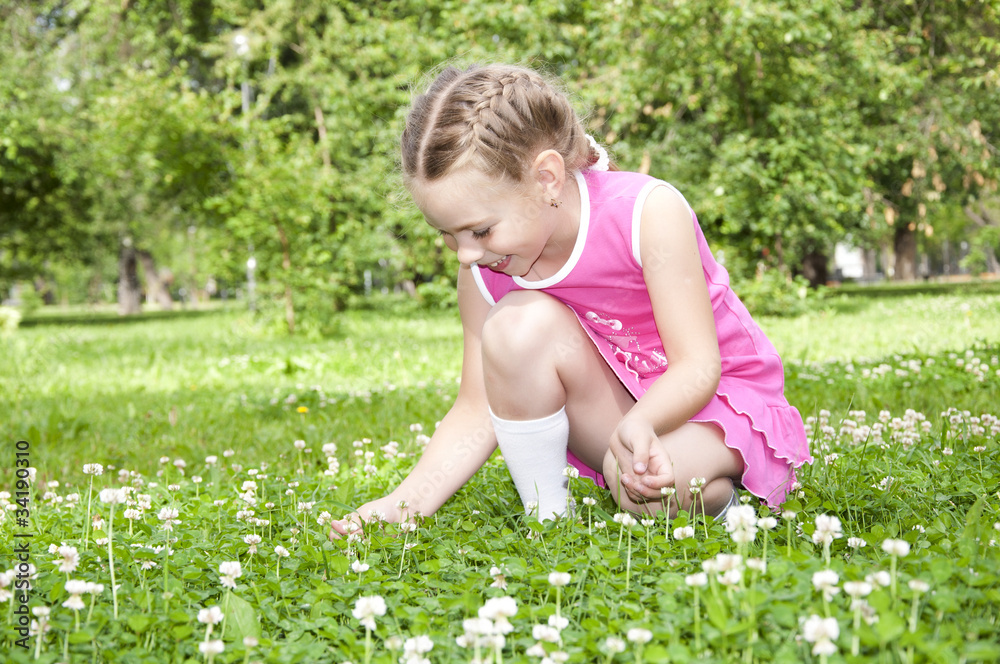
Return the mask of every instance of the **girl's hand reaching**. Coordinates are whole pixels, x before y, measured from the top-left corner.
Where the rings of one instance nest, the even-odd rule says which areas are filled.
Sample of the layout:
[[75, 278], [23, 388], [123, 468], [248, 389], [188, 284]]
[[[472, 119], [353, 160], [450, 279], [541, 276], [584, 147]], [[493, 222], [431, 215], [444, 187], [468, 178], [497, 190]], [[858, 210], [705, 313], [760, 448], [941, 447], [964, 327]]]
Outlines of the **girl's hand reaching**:
[[642, 419], [627, 416], [619, 424], [611, 438], [610, 448], [616, 459], [621, 472], [620, 481], [630, 499], [637, 503], [661, 500], [661, 488], [674, 486], [675, 478], [671, 460], [651, 424]]
[[330, 540], [339, 539], [355, 532], [363, 534], [367, 524], [373, 521], [380, 521], [386, 523], [397, 523], [404, 519], [398, 500], [394, 500], [391, 496], [386, 496], [379, 499], [366, 503], [355, 511], [338, 520], [331, 522], [331, 528], [328, 534]]

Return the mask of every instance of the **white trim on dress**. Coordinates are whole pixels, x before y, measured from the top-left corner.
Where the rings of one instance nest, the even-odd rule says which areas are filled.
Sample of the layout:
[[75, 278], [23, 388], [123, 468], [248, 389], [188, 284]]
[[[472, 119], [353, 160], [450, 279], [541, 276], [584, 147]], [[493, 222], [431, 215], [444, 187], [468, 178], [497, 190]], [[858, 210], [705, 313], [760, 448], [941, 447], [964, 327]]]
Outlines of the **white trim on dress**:
[[581, 210], [578, 233], [572, 253], [566, 263], [551, 277], [536, 281], [529, 281], [517, 276], [513, 276], [514, 283], [523, 288], [535, 290], [547, 288], [556, 285], [570, 274], [578, 262], [584, 250], [588, 233], [590, 220], [590, 210], [589, 195], [585, 179], [581, 172], [576, 172], [575, 177], [579, 187], [581, 202]]
[[695, 214], [689, 203], [679, 191], [672, 184], [662, 181], [656, 180], [648, 183], [642, 188], [636, 198], [633, 210], [631, 234], [632, 244], [632, 254], [637, 266], [642, 267], [642, 263], [640, 253], [640, 234], [641, 218], [644, 204], [647, 197], [657, 186], [664, 186], [668, 188], [681, 198], [691, 215], [693, 221], [696, 219]]

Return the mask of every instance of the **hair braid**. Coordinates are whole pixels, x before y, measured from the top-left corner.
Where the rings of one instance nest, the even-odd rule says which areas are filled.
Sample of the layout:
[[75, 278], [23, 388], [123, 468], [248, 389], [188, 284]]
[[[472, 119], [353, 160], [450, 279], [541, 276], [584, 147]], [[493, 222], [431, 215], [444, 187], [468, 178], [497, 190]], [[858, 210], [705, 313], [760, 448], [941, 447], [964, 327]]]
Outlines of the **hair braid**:
[[407, 119], [402, 142], [404, 176], [408, 183], [418, 180], [434, 181], [460, 167], [473, 166], [489, 176], [521, 182], [536, 153], [545, 149], [554, 149], [562, 155], [569, 169], [577, 170], [595, 162], [582, 126], [565, 95], [535, 72], [524, 68], [494, 65], [460, 70], [449, 68], [442, 72], [425, 93], [415, 100]]

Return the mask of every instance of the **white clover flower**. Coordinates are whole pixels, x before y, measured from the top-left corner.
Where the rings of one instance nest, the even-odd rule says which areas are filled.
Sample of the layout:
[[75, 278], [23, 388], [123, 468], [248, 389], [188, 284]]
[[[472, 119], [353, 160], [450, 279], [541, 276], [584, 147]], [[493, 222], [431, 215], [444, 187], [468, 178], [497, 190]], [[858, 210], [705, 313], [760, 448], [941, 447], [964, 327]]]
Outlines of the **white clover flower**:
[[682, 526], [674, 529], [673, 534], [674, 539], [681, 540], [693, 537], [695, 533], [695, 529], [691, 526]]
[[[630, 528], [637, 524], [637, 520], [630, 514], [626, 513], [622, 513], [620, 516], [619, 523], [625, 528]], [[618, 515], [614, 515], [617, 517]]]
[[100, 501], [103, 503], [115, 505], [125, 503], [127, 497], [125, 488], [108, 488], [100, 491], [99, 496]]
[[213, 606], [208, 608], [204, 608], [199, 611], [197, 617], [198, 622], [205, 624], [215, 625], [220, 623], [224, 617], [224, 615], [219, 606]]
[[226, 561], [219, 564], [220, 580], [223, 586], [229, 588], [235, 588], [236, 584], [235, 579], [242, 576], [242, 569], [239, 561]]
[[359, 560], [356, 560], [352, 562], [351, 568], [355, 573], [360, 574], [369, 570], [370, 566], [366, 563], [364, 563]]
[[571, 465], [569, 465], [564, 468], [562, 472], [563, 476], [571, 479], [575, 479], [579, 478], [579, 469]]
[[199, 651], [205, 655], [214, 655], [222, 653], [225, 649], [225, 645], [223, 641], [218, 639], [213, 640], [208, 640], [199, 643]]
[[803, 624], [803, 638], [808, 642], [814, 644], [812, 651], [813, 655], [831, 655], [837, 653], [837, 646], [833, 641], [839, 637], [839, 624], [835, 618], [823, 618], [814, 614], [809, 617]]
[[61, 604], [64, 607], [76, 611], [86, 608], [86, 605], [79, 594], [71, 594], [69, 598]]
[[375, 616], [384, 616], [386, 612], [386, 605], [384, 600], [381, 596], [375, 595], [373, 596], [365, 596], [358, 598], [353, 609], [352, 614], [365, 627], [372, 630], [376, 629]]
[[726, 511], [725, 520], [725, 527], [727, 531], [731, 533], [737, 530], [755, 528], [757, 524], [756, 510], [751, 506], [743, 504], [731, 507]]
[[103, 474], [104, 470], [103, 466], [99, 463], [94, 463], [90, 464], [84, 464], [83, 469], [83, 473], [85, 474], [98, 476]]
[[535, 641], [537, 642], [525, 650], [525, 656], [542, 658], [542, 662], [549, 656], [544, 646], [541, 641]]
[[893, 556], [904, 557], [910, 552], [910, 544], [904, 540], [894, 539], [887, 539], [883, 541], [882, 546], [883, 551]]
[[835, 571], [827, 569], [816, 572], [812, 576], [812, 582], [815, 589], [822, 592], [826, 601], [828, 601], [841, 590], [837, 585], [839, 582], [839, 576]]
[[891, 584], [891, 577], [890, 573], [884, 570], [880, 570], [872, 574], [867, 575], [865, 580], [873, 585], [877, 585], [881, 587], [889, 587]]
[[842, 536], [842, 527], [839, 518], [831, 515], [822, 514], [815, 517], [815, 530], [812, 536], [814, 543], [827, 545], [833, 542], [833, 540]]
[[584, 497], [582, 500], [583, 504], [589, 507], [594, 507], [597, 503], [597, 502], [594, 498], [587, 496], [589, 497]]
[[76, 548], [68, 545], [63, 545], [58, 547], [57, 552], [61, 559], [55, 562], [59, 571], [68, 574], [74, 572], [78, 567], [80, 558]]
[[742, 570], [737, 568], [738, 569], [730, 569], [725, 571], [717, 577], [721, 584], [727, 586], [733, 586], [737, 585], [742, 581], [743, 575]]
[[408, 638], [403, 644], [404, 658], [410, 660], [426, 653], [433, 649], [434, 645], [433, 641], [427, 635], [419, 635], [419, 636]]
[[708, 576], [704, 571], [685, 576], [685, 584], [690, 587], [705, 587], [708, 583]]
[[548, 577], [549, 584], [555, 587], [563, 587], [569, 584], [571, 580], [571, 576], [569, 573], [559, 572], [551, 572]]
[[489, 572], [489, 576], [493, 577], [493, 581], [490, 585], [490, 587], [494, 587], [502, 589], [506, 589], [507, 585], [505, 577], [507, 572], [496, 566], [492, 566]]
[[762, 573], [766, 572], [767, 564], [765, 560], [761, 558], [749, 558], [746, 562], [746, 566], [750, 569], [757, 572]]
[[626, 642], [620, 638], [611, 636], [607, 638], [604, 643], [605, 649], [609, 654], [616, 654], [624, 652], [626, 648]]
[[758, 527], [764, 530], [772, 530], [777, 527], [778, 523], [776, 518], [771, 516], [766, 516], [758, 519], [757, 524]]
[[550, 625], [536, 624], [532, 630], [532, 635], [535, 640], [540, 641], [554, 643], [558, 643], [560, 639], [560, 631]]
[[182, 523], [177, 518], [179, 514], [177, 508], [165, 507], [158, 512], [157, 518], [163, 522], [162, 529], [168, 531], [172, 531], [174, 525]]
[[916, 579], [908, 581], [908, 585], [910, 589], [917, 593], [925, 593], [929, 591], [930, 587], [928, 583], [922, 580]]
[[515, 598], [504, 596], [506, 597], [492, 598], [487, 600], [483, 607], [480, 608], [478, 612], [479, 617], [493, 621], [492, 634], [502, 636], [510, 633], [513, 629], [513, 625], [509, 622], [509, 618], [513, 616], [517, 613], [518, 609]]
[[275, 554], [280, 558], [283, 557], [288, 557], [290, 554], [288, 550], [284, 547], [280, 545], [276, 545], [274, 549]]
[[569, 621], [566, 617], [562, 616], [550, 615], [547, 621], [549, 626], [557, 630], [561, 631], [567, 627], [569, 623]]
[[873, 588], [872, 583], [865, 581], [848, 581], [843, 583], [843, 589], [846, 594], [855, 600], [867, 596], [872, 592]]
[[651, 640], [653, 635], [650, 630], [642, 628], [632, 628], [627, 631], [626, 637], [628, 641], [639, 644], [643, 644], [647, 643]]
[[847, 541], [849, 547], [856, 549], [862, 548], [867, 546], [867, 542], [863, 539], [858, 537], [850, 537]]

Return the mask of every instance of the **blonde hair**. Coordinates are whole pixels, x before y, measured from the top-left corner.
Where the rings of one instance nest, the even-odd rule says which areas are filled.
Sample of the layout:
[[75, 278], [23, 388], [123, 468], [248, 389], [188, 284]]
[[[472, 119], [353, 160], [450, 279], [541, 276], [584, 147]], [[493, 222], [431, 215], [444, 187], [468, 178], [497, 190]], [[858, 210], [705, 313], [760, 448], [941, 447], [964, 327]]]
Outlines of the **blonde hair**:
[[566, 96], [539, 74], [527, 68], [507, 65], [471, 66], [465, 70], [449, 67], [439, 74], [424, 94], [416, 97], [407, 118], [401, 141], [403, 178], [408, 188], [418, 181], [433, 182], [460, 168], [473, 167], [492, 178], [522, 184], [533, 159], [541, 150], [552, 149], [560, 153], [569, 171], [581, 170], [596, 162], [598, 157], [591, 147], [583, 127]]

